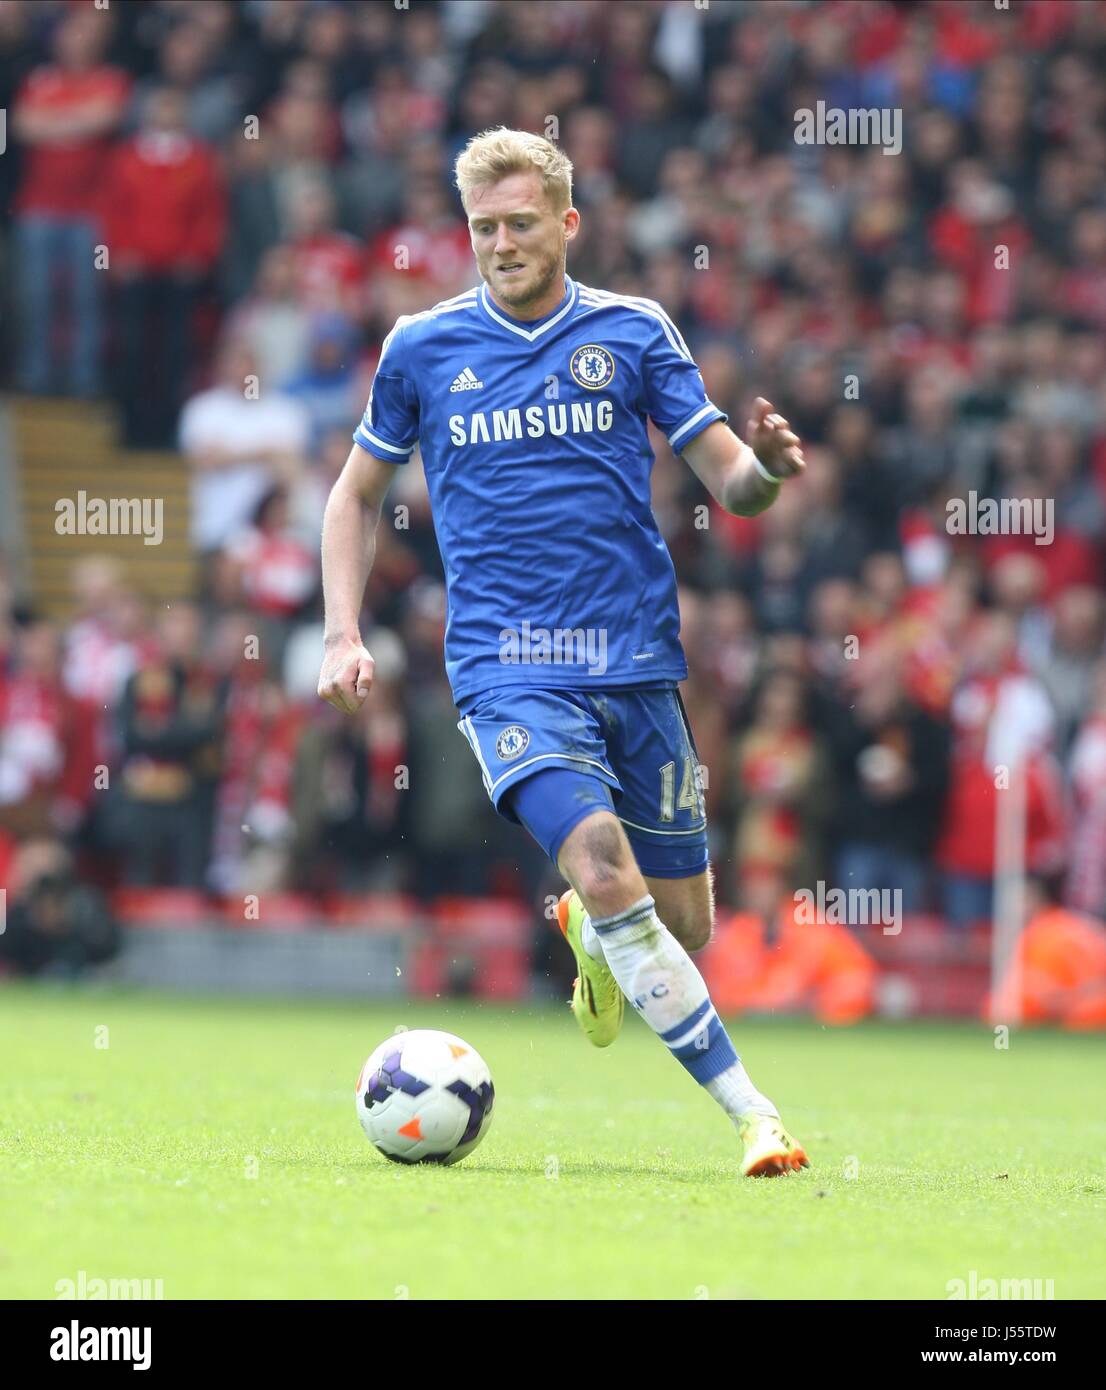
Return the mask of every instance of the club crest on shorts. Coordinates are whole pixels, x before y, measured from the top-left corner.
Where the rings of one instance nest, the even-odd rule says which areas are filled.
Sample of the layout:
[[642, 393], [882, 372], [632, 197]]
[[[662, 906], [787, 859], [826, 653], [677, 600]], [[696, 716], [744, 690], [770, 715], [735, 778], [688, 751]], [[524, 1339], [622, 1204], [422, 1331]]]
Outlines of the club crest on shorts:
[[613, 358], [609, 351], [600, 345], [589, 344], [575, 350], [570, 359], [570, 371], [575, 381], [584, 388], [591, 390], [599, 389], [607, 385], [614, 375], [615, 367]]
[[500, 733], [496, 742], [496, 755], [502, 761], [511, 761], [519, 757], [528, 747], [530, 739], [529, 733], [523, 728], [519, 726], [509, 726]]

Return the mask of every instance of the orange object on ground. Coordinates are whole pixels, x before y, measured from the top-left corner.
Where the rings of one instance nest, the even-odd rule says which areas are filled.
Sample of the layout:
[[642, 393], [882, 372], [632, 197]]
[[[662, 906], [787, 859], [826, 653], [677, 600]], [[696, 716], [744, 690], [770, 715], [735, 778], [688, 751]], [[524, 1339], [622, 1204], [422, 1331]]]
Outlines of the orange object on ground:
[[1059, 906], [1049, 906], [1038, 912], [1028, 923], [1019, 940], [1015, 961], [994, 996], [985, 1001], [985, 1018], [1001, 1019], [1003, 1013], [1019, 1014], [1025, 1022], [1057, 1022], [1066, 1028], [1082, 1030], [1106, 1028], [1106, 929], [1090, 918]]
[[719, 924], [711, 944], [702, 958], [702, 969], [716, 1007], [722, 1012], [812, 1010], [823, 1023], [849, 1025], [873, 1012], [877, 966], [846, 926], [838, 924], [807, 924], [796, 921], [794, 904], [787, 899], [780, 909], [776, 938], [769, 943], [761, 916], [742, 912]]

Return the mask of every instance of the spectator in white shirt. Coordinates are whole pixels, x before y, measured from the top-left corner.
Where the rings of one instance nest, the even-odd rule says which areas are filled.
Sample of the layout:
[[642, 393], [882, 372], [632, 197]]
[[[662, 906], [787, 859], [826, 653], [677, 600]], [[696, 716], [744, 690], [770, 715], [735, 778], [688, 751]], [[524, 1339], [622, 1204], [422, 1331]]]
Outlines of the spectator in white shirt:
[[219, 353], [216, 385], [188, 400], [182, 413], [179, 433], [180, 447], [192, 464], [192, 541], [205, 554], [217, 549], [251, 521], [259, 502], [276, 483], [293, 483], [302, 469], [309, 436], [309, 418], [302, 407], [258, 376], [255, 360], [246, 345], [232, 339], [225, 341]]

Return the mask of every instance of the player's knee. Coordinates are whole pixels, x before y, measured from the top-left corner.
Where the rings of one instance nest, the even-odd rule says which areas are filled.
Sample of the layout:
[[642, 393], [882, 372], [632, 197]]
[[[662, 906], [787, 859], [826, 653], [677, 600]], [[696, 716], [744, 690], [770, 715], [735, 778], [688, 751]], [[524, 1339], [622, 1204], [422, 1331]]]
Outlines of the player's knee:
[[596, 815], [581, 823], [570, 839], [570, 862], [565, 864], [566, 871], [583, 901], [593, 915], [611, 915], [625, 908], [628, 896], [635, 892], [640, 874], [624, 835], [614, 817]]

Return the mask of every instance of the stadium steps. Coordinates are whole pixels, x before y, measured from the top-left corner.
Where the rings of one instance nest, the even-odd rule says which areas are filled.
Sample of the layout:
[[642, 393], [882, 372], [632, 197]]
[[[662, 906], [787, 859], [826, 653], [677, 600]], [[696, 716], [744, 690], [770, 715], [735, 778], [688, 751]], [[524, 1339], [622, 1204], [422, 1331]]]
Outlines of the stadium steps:
[[[8, 414], [14, 445], [24, 544], [27, 552], [30, 595], [36, 608], [63, 622], [73, 613], [72, 570], [75, 559], [91, 555], [111, 555], [121, 560], [129, 583], [154, 601], [168, 601], [193, 595], [197, 578], [197, 561], [190, 543], [189, 471], [186, 461], [177, 454], [123, 449], [116, 411], [107, 403], [16, 397], [8, 401]], [[162, 533], [160, 544], [146, 545], [143, 535], [58, 534], [56, 503], [64, 498], [76, 505], [82, 489], [88, 499], [161, 499]]]

